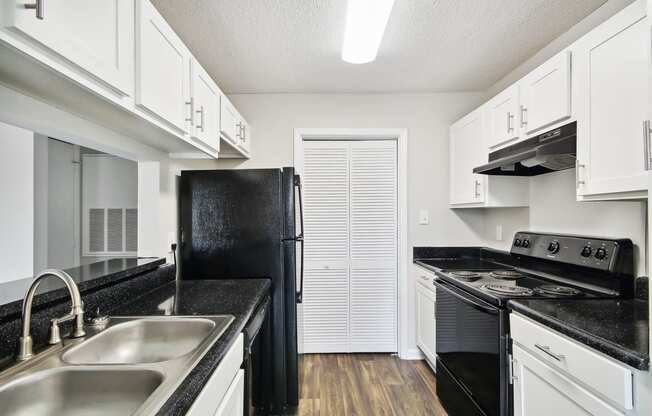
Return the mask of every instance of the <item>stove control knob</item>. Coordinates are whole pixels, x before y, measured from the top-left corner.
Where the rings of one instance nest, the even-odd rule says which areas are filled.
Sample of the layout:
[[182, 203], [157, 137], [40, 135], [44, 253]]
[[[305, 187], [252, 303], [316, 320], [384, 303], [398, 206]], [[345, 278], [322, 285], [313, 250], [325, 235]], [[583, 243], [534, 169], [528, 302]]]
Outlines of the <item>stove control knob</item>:
[[581, 254], [582, 257], [590, 257], [593, 251], [591, 247], [589, 246], [584, 246], [580, 254]]
[[524, 248], [528, 248], [530, 245], [530, 240], [526, 239], [525, 238], [522, 242], [522, 247]]
[[560, 248], [560, 246], [558, 242], [554, 241], [555, 242], [551, 242], [548, 247], [548, 251], [553, 254], [555, 254], [559, 252]]
[[514, 241], [513, 245], [516, 247], [521, 247], [522, 245], [522, 241], [519, 239], [517, 237]]
[[595, 258], [599, 260], [602, 260], [606, 258], [607, 254], [606, 250], [603, 248], [598, 248], [595, 253]]

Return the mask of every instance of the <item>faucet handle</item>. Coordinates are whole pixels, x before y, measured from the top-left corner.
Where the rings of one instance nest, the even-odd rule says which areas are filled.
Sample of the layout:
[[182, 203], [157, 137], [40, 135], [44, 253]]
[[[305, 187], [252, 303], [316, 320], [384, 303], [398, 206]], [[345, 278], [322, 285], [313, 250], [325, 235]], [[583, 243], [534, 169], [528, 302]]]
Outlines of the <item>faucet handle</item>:
[[61, 340], [59, 325], [59, 321], [56, 319], [52, 319], [51, 322], [48, 344], [53, 345], [58, 344], [62, 341]]

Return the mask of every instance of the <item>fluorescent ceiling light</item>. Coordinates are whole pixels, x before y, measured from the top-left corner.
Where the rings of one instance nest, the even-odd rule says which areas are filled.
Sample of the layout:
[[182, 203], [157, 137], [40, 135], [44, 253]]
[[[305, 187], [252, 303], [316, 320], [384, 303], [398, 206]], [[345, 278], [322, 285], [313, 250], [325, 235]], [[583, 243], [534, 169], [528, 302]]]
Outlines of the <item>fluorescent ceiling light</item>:
[[348, 0], [347, 18], [344, 42], [342, 52], [342, 59], [347, 62], [355, 64], [361, 64], [370, 62], [375, 59], [393, 6], [395, 0]]

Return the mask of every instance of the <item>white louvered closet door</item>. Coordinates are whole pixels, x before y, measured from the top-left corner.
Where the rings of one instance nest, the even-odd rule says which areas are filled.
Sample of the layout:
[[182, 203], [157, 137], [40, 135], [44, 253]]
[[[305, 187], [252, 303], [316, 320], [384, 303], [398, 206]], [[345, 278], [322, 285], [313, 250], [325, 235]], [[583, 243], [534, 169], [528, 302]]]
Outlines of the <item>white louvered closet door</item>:
[[396, 141], [351, 141], [350, 146], [350, 346], [350, 352], [397, 352], [397, 170]]
[[305, 260], [304, 291], [302, 309], [302, 325], [303, 353], [331, 352], [343, 352], [348, 350], [349, 324], [349, 185], [349, 148], [346, 143], [330, 142], [311, 142], [304, 143], [304, 168], [302, 180], [304, 192]]
[[303, 353], [332, 352], [393, 352], [397, 350], [397, 152], [395, 141], [305, 141], [304, 146], [304, 170], [303, 174], [305, 219], [306, 263], [302, 325]]

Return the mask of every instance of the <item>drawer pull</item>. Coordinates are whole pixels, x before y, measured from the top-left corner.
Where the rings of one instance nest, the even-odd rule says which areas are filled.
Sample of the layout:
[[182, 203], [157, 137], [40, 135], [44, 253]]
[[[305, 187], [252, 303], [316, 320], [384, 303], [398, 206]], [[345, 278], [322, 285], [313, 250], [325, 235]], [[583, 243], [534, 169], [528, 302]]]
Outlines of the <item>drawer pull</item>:
[[565, 359], [565, 355], [557, 354], [552, 352], [550, 347], [548, 346], [543, 346], [539, 344], [535, 344], [535, 347], [549, 356], [557, 361], [561, 361]]

